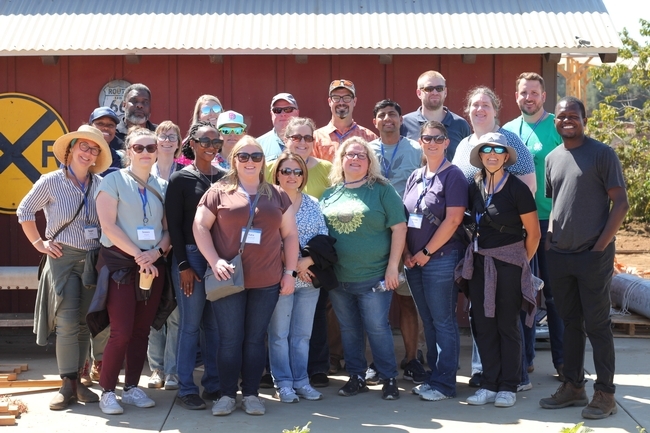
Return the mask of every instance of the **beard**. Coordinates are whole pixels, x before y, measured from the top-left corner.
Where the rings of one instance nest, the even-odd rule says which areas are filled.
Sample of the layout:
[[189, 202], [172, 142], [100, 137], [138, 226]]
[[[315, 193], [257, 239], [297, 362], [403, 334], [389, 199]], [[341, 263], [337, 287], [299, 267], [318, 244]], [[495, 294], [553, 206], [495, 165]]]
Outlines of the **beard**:
[[443, 105], [444, 104], [444, 100], [442, 98], [437, 101], [432, 101], [427, 98], [423, 102], [424, 107], [428, 110], [433, 111], [439, 110]]
[[129, 114], [126, 117], [127, 122], [137, 125], [141, 125], [145, 124], [148, 119], [148, 117], [143, 115]]
[[345, 105], [339, 105], [338, 107], [337, 105], [335, 110], [336, 114], [340, 119], [344, 119], [349, 116], [350, 112], [350, 110], [349, 106]]
[[529, 116], [532, 116], [536, 114], [543, 108], [543, 104], [537, 105], [536, 105], [530, 109], [527, 109], [526, 105], [521, 103], [519, 107], [521, 112]]

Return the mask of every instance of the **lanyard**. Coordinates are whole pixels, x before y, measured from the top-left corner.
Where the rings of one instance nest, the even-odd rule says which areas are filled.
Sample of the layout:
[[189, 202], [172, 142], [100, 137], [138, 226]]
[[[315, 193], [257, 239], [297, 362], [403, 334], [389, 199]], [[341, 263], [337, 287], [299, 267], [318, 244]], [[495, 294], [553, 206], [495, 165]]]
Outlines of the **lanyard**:
[[399, 145], [402, 139], [400, 138], [394, 148], [392, 154], [390, 161], [387, 160], [385, 156], [385, 151], [383, 142], [380, 141], [380, 147], [382, 159], [382, 168], [384, 172], [384, 176], [389, 179], [390, 179], [392, 173], [391, 168], [398, 149]]
[[[506, 179], [508, 177], [508, 173], [506, 172], [503, 177], [499, 182], [494, 189], [492, 194], [488, 194], [485, 201], [485, 206], [484, 211], [480, 216], [477, 212], [476, 219], [476, 229], [478, 230], [479, 223], [484, 213], [487, 213], [488, 208], [491, 202], [491, 200], [493, 196]], [[484, 188], [486, 188], [486, 183], [484, 178], [483, 183]]]
[[[544, 110], [542, 115], [534, 124], [531, 129], [531, 131], [526, 139], [525, 141], [524, 139], [524, 144], [527, 145], [528, 140], [529, 140], [537, 127], [546, 116], [546, 111]], [[522, 137], [522, 136], [523, 130], [522, 132], [524, 120], [522, 114], [521, 121], [519, 131], [519, 136]]]
[[148, 199], [147, 192], [146, 188], [142, 188], [138, 187], [138, 191], [142, 202], [143, 214], [143, 224], [147, 225], [148, 219], [146, 216], [146, 207], [148, 203]]
[[424, 197], [429, 190], [433, 185], [436, 176], [439, 171], [446, 162], [446, 158], [443, 157], [443, 159], [441, 163], [434, 173], [428, 185], [425, 175], [426, 167], [422, 167], [421, 178], [421, 182], [423, 185], [423, 190], [420, 195], [415, 205], [414, 212], [418, 213], [418, 209]]
[[[254, 212], [253, 203], [249, 194], [240, 183], [239, 185], [243, 193], [246, 197], [248, 201], [249, 205], [249, 219]], [[258, 193], [259, 195], [259, 190]]]
[[[367, 175], [362, 178], [358, 180], [355, 181], [345, 182], [333, 191], [328, 198], [329, 199], [330, 199], [336, 195], [336, 194], [341, 193], [341, 197], [346, 188], [346, 186], [351, 184], [355, 184], [363, 181], [367, 179], [368, 177]], [[327, 203], [323, 202], [322, 207], [323, 209], [330, 205]]]
[[357, 125], [355, 122], [349, 130], [342, 134], [339, 133], [335, 128], [334, 133], [337, 137], [339, 141], [339, 143], [342, 143], [344, 138], [345, 138], [356, 129]]
[[[169, 177], [171, 177], [171, 176], [175, 170], [175, 167], [176, 163], [174, 162], [173, 161], [170, 168]], [[158, 177], [162, 177], [160, 171], [158, 164], [158, 163], [155, 164], [156, 168], [156, 173]]]
[[73, 178], [75, 182], [78, 186], [82, 193], [82, 197], [83, 199], [86, 217], [86, 222], [88, 223], [90, 222], [89, 218], [89, 214], [87, 198], [86, 193], [86, 182], [82, 183], [79, 182], [71, 166], [68, 166], [68, 169], [73, 176]]

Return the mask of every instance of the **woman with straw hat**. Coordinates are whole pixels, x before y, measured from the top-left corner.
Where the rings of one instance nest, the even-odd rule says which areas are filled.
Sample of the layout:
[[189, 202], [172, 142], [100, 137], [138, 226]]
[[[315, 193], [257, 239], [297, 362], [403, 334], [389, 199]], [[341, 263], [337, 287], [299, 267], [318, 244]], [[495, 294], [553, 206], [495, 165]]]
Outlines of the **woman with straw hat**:
[[[94, 292], [94, 282], [84, 279], [84, 269], [94, 268], [94, 258], [99, 247], [100, 230], [94, 197], [101, 181], [99, 174], [103, 172], [111, 165], [111, 153], [101, 131], [94, 127], [83, 124], [77, 131], [63, 135], [53, 144], [53, 153], [63, 168], [41, 176], [21, 202], [17, 211], [18, 219], [27, 238], [38, 251], [47, 256], [38, 290], [34, 326], [38, 345], [46, 345], [51, 330], [56, 330], [56, 356], [59, 373], [62, 379], [62, 386], [50, 403], [50, 410], [64, 410], [74, 397], [81, 402], [97, 402], [100, 398], [80, 382], [80, 371], [83, 367], [89, 348], [90, 335], [86, 323], [86, 314]], [[45, 237], [41, 237], [35, 221], [35, 213], [44, 210], [46, 221]]]

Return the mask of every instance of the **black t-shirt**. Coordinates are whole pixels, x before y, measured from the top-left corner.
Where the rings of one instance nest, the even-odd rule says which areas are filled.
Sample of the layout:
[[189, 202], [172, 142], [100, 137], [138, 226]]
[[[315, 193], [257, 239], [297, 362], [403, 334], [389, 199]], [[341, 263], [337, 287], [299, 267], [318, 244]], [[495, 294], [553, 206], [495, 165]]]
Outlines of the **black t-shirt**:
[[[534, 198], [528, 186], [516, 177], [510, 174], [502, 189], [492, 197], [487, 213], [494, 223], [512, 228], [523, 228], [520, 215], [529, 213], [536, 210]], [[523, 236], [499, 231], [488, 223], [488, 219], [484, 216], [480, 221], [478, 231], [478, 241], [480, 248], [492, 248], [512, 244], [522, 240]], [[484, 211], [484, 204], [480, 189], [475, 182], [471, 182], [469, 192], [469, 201], [474, 222], [477, 214], [481, 215]]]

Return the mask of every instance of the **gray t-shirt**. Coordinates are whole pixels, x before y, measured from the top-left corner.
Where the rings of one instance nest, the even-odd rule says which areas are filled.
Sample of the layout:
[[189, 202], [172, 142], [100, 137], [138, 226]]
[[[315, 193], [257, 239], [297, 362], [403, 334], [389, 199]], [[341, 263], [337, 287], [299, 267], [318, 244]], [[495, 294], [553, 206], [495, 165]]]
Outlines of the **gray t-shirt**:
[[568, 149], [563, 145], [557, 147], [546, 157], [545, 182], [546, 196], [552, 198], [551, 228], [552, 226], [551, 247], [554, 251], [566, 253], [576, 253], [592, 248], [603, 231], [610, 212], [610, 201], [607, 190], [617, 187], [625, 188], [625, 183], [620, 162], [614, 150], [610, 147], [586, 136], [584, 143], [576, 149]]
[[421, 147], [418, 142], [402, 136], [397, 144], [391, 145], [382, 144], [381, 137], [368, 143], [374, 151], [378, 158], [382, 174], [387, 178], [401, 197], [403, 196], [407, 180], [413, 171], [419, 168], [423, 165], [423, 155]]

